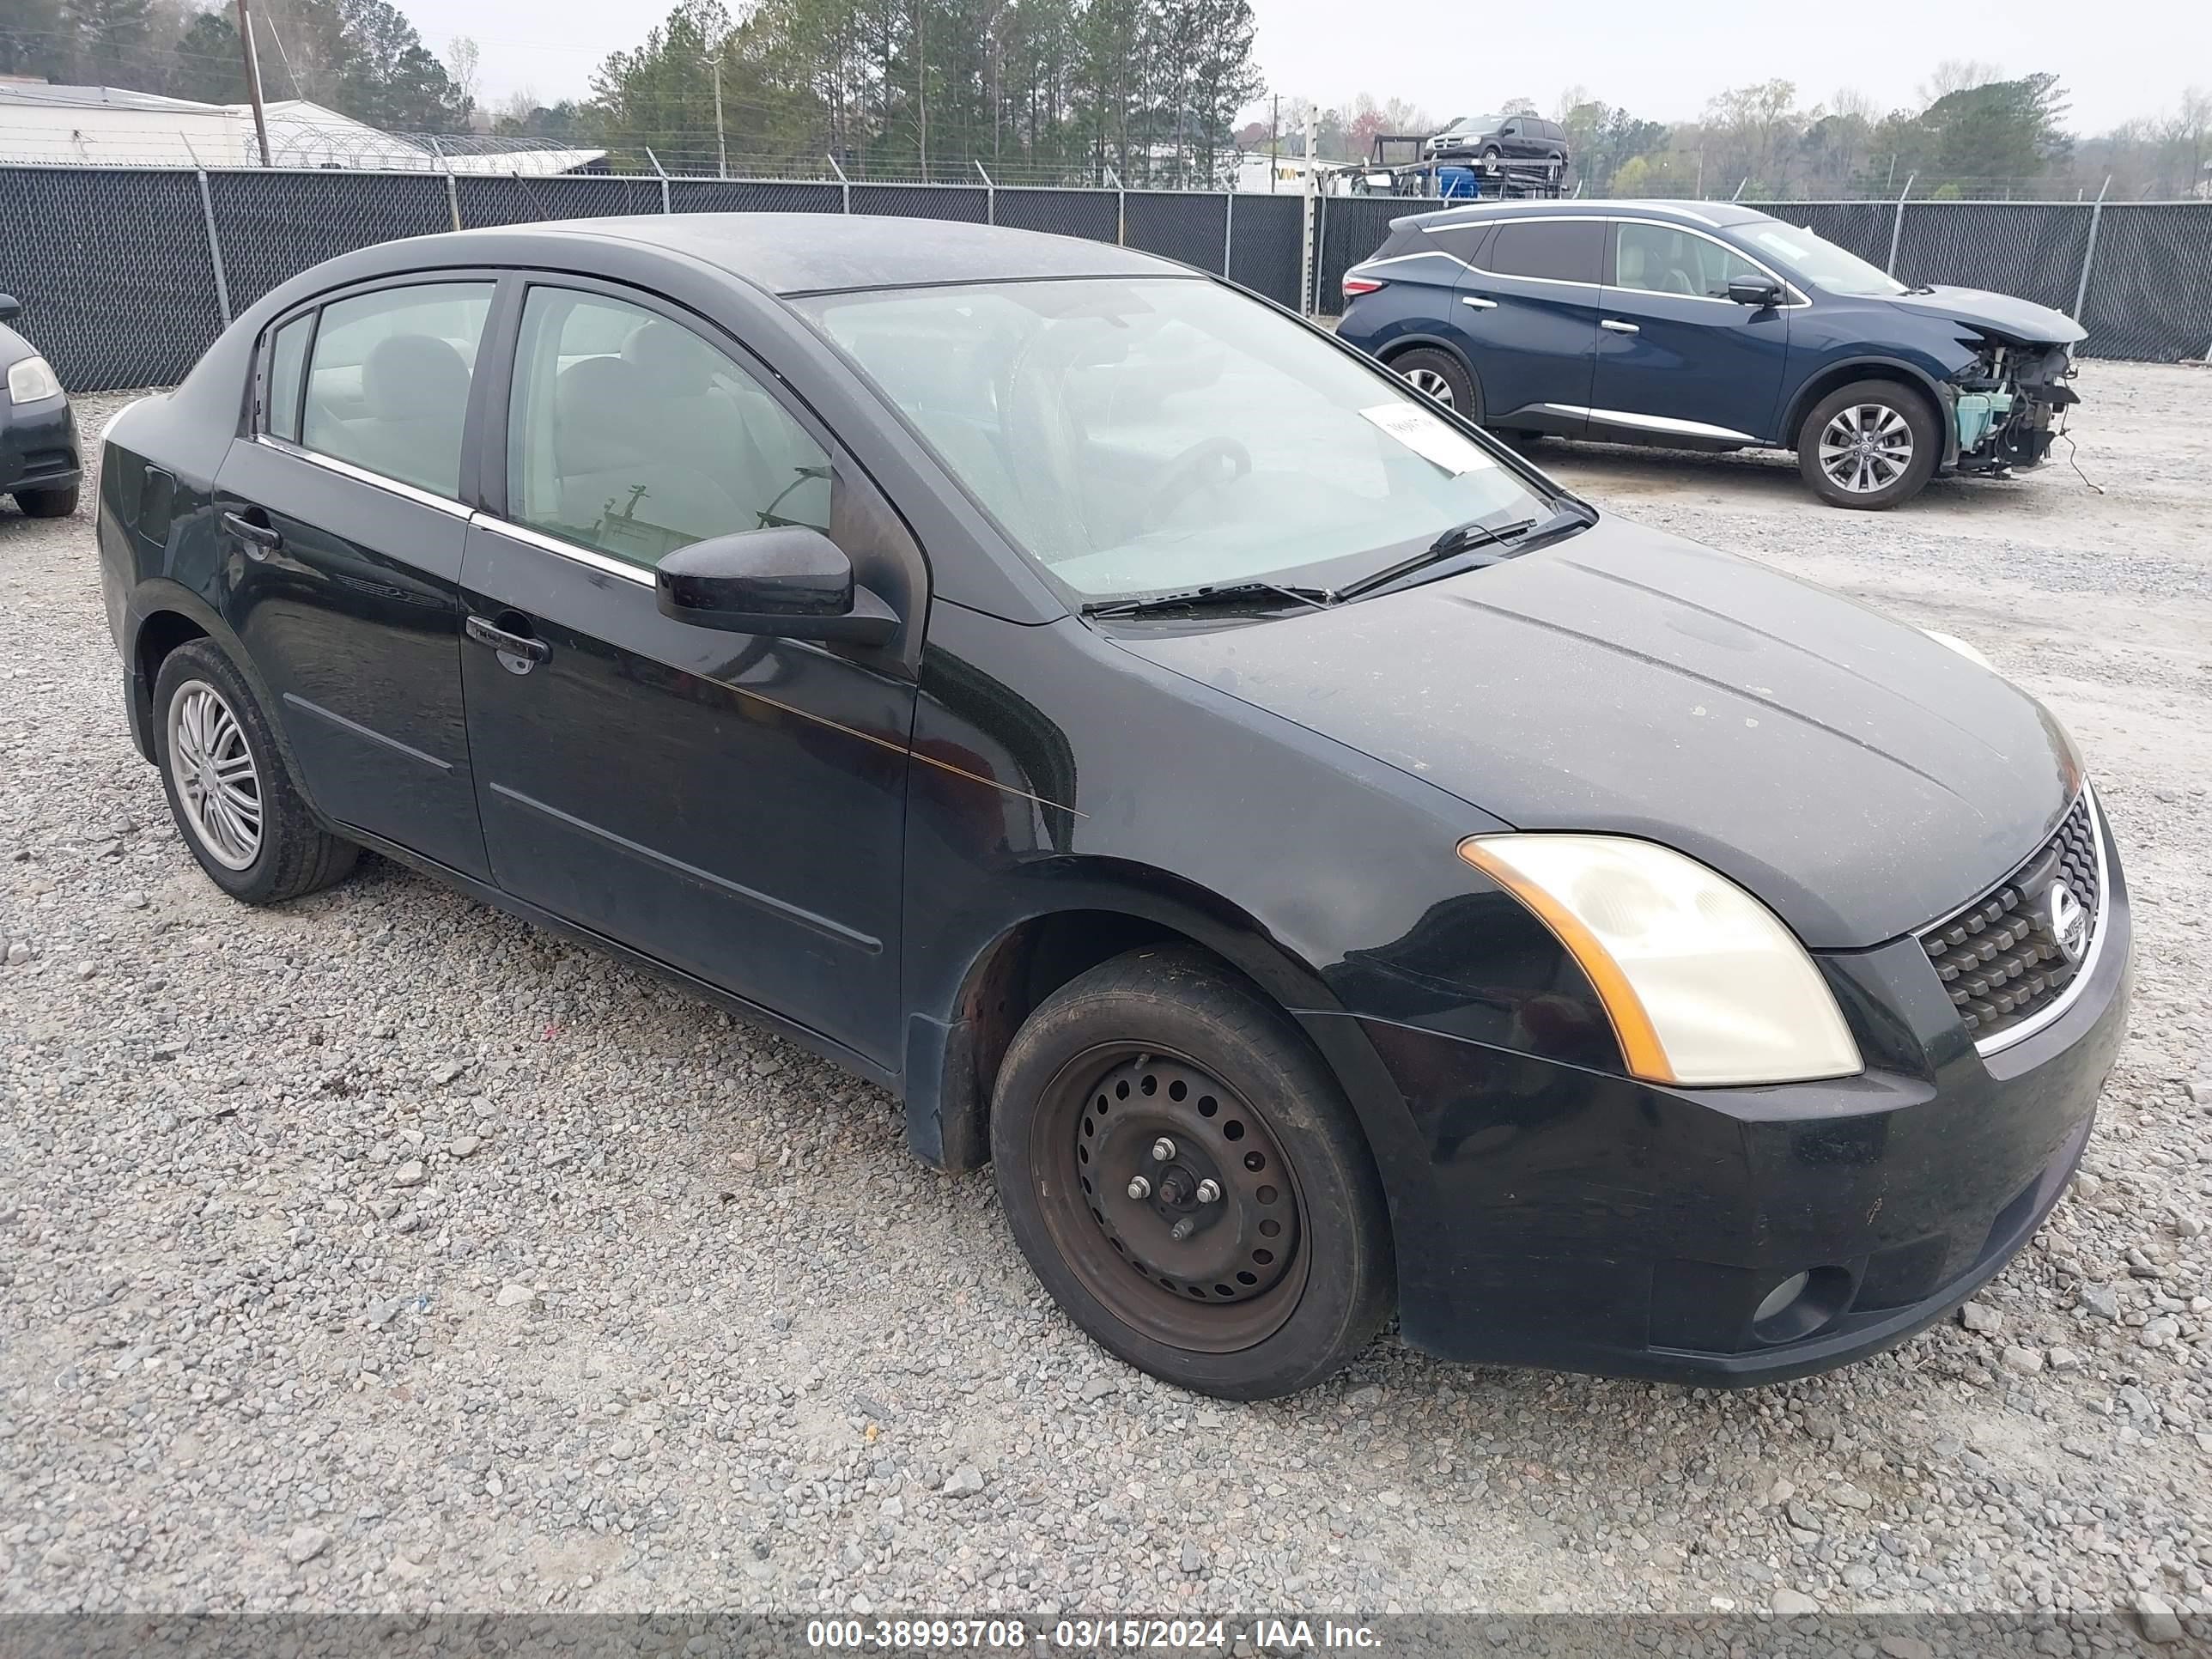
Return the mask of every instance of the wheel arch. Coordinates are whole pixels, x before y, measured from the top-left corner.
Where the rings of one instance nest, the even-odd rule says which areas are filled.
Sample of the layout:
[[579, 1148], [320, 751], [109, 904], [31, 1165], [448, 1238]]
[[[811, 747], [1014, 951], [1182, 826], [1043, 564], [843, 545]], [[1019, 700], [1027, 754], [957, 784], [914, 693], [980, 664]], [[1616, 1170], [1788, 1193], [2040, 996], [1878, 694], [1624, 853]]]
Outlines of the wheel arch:
[[[297, 787], [301, 774], [280, 711], [246, 647], [222, 616], [199, 595], [168, 578], [154, 578], [142, 584], [132, 595], [123, 641], [129, 720], [135, 747], [149, 763], [155, 762], [153, 693], [162, 662], [174, 649], [196, 639], [207, 639], [220, 649], [245, 681], [260, 705], [285, 767]], [[320, 811], [301, 789], [312, 811]]]
[[1893, 356], [1855, 357], [1826, 366], [1808, 379], [1794, 395], [1783, 425], [1780, 447], [1795, 451], [1801, 442], [1804, 423], [1820, 401], [1843, 386], [1861, 380], [1876, 380], [1894, 381], [1920, 394], [1943, 441], [1944, 458], [1948, 461], [1952, 449], [1952, 439], [1938, 383], [1925, 370]]
[[1410, 351], [1425, 349], [1441, 350], [1452, 357], [1467, 374], [1474, 393], [1475, 411], [1468, 417], [1479, 425], [1486, 408], [1481, 376], [1462, 344], [1440, 333], [1417, 330], [1394, 337], [1374, 353], [1375, 360], [1387, 367]]

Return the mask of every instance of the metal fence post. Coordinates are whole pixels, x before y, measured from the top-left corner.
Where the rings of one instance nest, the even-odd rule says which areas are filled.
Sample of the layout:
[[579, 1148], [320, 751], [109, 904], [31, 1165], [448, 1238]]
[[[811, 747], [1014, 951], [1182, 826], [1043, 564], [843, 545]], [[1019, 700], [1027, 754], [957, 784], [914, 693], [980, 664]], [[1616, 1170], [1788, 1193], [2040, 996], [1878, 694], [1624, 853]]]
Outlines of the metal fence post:
[[1109, 166], [1104, 168], [1106, 176], [1112, 183], [1117, 195], [1117, 245], [1127, 246], [1126, 191], [1117, 173]]
[[995, 226], [995, 185], [980, 161], [976, 160], [974, 164], [978, 173], [982, 177], [987, 187], [987, 223]]
[[1232, 188], [1223, 191], [1224, 209], [1224, 247], [1222, 273], [1225, 279], [1231, 276], [1233, 252], [1233, 231], [1234, 191]]
[[228, 289], [226, 268], [211, 202], [211, 197], [206, 171], [197, 167], [196, 172], [222, 321], [227, 328], [232, 320], [232, 311]]
[[1901, 237], [1902, 220], [1907, 198], [1917, 175], [1917, 171], [1910, 173], [1896, 204], [1889, 254], [1886, 271], [1893, 276]]
[[841, 185], [842, 212], [849, 216], [852, 211], [851, 184], [833, 155], [826, 157]]
[[649, 161], [659, 176], [663, 212], [665, 216], [672, 213], [670, 195], [669, 178], [650, 147], [646, 147], [645, 151]]
[[2099, 238], [2102, 210], [2112, 177], [2108, 173], [2092, 209], [2088, 232], [2072, 316], [2079, 324], [2086, 302], [2086, 295]]

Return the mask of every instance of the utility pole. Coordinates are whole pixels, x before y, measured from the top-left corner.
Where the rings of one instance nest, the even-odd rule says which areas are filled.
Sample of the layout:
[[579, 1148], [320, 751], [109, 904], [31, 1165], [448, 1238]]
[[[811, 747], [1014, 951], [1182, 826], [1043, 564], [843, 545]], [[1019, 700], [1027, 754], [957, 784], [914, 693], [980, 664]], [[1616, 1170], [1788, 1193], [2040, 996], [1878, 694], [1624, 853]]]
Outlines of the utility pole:
[[265, 117], [261, 79], [247, 0], [236, 0], [239, 33], [241, 40], [244, 66], [257, 133], [261, 165], [266, 169], [273, 165]]
[[728, 178], [726, 149], [722, 97], [720, 54], [719, 48], [716, 54], [711, 60], [718, 152], [718, 176], [725, 179]]

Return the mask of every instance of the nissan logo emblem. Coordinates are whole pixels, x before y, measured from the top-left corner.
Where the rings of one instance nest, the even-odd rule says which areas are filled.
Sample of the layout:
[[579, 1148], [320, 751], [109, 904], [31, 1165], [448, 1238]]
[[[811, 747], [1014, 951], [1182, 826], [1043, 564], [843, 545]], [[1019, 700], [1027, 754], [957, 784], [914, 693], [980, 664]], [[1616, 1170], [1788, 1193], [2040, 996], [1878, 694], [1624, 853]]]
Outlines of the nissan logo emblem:
[[2053, 880], [2045, 898], [2045, 921], [2052, 938], [2068, 963], [2078, 965], [2086, 952], [2090, 933], [2090, 915], [2069, 885], [2063, 880]]

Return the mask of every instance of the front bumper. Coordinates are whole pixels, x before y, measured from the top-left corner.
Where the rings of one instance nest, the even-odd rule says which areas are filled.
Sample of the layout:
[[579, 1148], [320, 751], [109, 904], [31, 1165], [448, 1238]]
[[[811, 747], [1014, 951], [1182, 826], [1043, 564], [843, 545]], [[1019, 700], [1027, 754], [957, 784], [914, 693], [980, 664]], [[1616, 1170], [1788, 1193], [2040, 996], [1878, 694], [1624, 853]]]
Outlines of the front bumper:
[[67, 489], [81, 483], [81, 454], [72, 410], [65, 397], [21, 406], [11, 404], [0, 389], [0, 495], [22, 489]]
[[[1779, 1381], [1820, 1371], [1895, 1344], [1954, 1309], [2027, 1242], [2059, 1197], [2086, 1145], [2098, 1096], [2121, 1042], [2131, 985], [2129, 916], [2124, 879], [2114, 860], [2103, 949], [2067, 1012], [2035, 1036], [1985, 1058], [1974, 1049], [1916, 940], [1820, 960], [1859, 1037], [1869, 1069], [1853, 1079], [1758, 1089], [1686, 1090], [1645, 1085], [1382, 1020], [1358, 1020], [1410, 1112], [1425, 1158], [1413, 1178], [1391, 1172], [1403, 1334], [1410, 1345], [1456, 1361], [1512, 1364], [1727, 1387]], [[1768, 1292], [1800, 1273], [1810, 1275], [1795, 1312], [1754, 1319]]]

